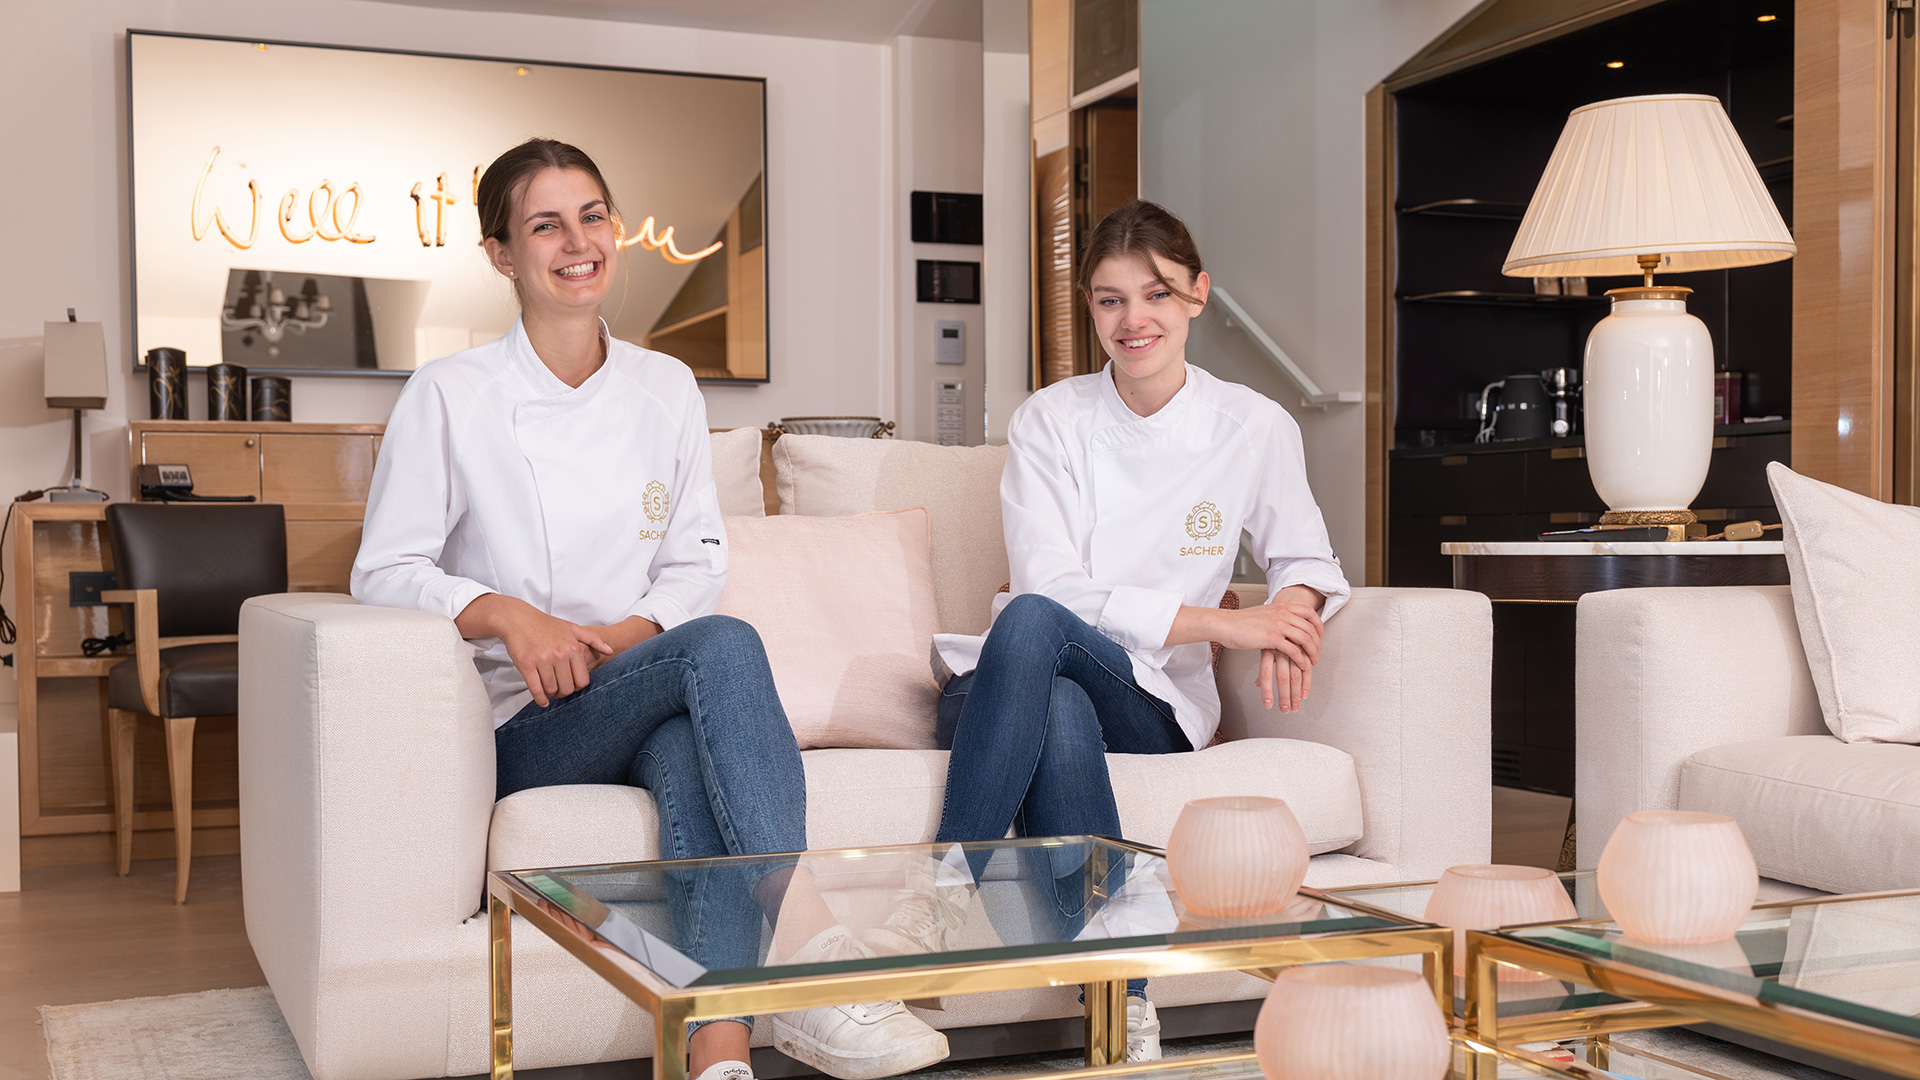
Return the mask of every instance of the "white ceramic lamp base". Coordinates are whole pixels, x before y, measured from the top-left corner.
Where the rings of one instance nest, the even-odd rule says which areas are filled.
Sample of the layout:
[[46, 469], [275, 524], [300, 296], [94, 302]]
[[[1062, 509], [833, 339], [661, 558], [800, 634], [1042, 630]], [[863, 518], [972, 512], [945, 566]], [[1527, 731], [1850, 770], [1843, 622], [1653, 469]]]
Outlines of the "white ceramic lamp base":
[[1593, 329], [1586, 345], [1583, 394], [1586, 456], [1594, 488], [1610, 509], [1602, 524], [1680, 525], [1694, 520], [1688, 508], [1704, 483], [1712, 452], [1714, 371], [1712, 342], [1705, 324], [1685, 311], [1686, 289], [1675, 286], [1612, 290], [1612, 312]]

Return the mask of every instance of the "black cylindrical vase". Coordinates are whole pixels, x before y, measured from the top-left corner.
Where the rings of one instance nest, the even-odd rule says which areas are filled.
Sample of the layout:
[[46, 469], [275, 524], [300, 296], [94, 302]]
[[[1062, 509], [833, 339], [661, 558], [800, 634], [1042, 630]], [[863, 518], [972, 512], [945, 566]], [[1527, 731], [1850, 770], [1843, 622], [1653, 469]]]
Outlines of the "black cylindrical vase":
[[260, 376], [251, 379], [251, 420], [258, 422], [286, 422], [291, 420], [290, 394], [291, 390], [290, 379], [276, 376]]
[[235, 364], [222, 363], [211, 366], [206, 370], [207, 388], [207, 419], [211, 421], [239, 421], [248, 419], [247, 400], [247, 369]]
[[147, 351], [146, 357], [149, 373], [150, 418], [157, 420], [187, 420], [186, 375], [186, 354], [181, 348], [157, 347]]

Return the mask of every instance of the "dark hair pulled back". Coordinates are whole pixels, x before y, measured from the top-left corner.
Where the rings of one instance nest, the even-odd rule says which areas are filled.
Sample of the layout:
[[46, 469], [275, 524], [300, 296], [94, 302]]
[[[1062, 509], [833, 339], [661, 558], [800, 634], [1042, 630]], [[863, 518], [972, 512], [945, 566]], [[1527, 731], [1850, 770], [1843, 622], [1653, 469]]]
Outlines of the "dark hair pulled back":
[[478, 184], [476, 202], [482, 237], [508, 243], [511, 233], [515, 197], [534, 176], [547, 169], [578, 169], [588, 174], [600, 187], [610, 218], [619, 219], [609, 187], [597, 165], [585, 152], [570, 144], [546, 138], [533, 138], [505, 152], [486, 168]]
[[1090, 294], [1092, 273], [1103, 262], [1114, 257], [1135, 258], [1142, 262], [1160, 283], [1176, 296], [1189, 303], [1200, 302], [1189, 290], [1167, 280], [1161, 273], [1153, 257], [1158, 256], [1183, 267], [1196, 279], [1203, 269], [1198, 249], [1186, 225], [1176, 216], [1157, 203], [1135, 199], [1116, 208], [1103, 217], [1089, 234], [1083, 249], [1078, 285], [1083, 294]]

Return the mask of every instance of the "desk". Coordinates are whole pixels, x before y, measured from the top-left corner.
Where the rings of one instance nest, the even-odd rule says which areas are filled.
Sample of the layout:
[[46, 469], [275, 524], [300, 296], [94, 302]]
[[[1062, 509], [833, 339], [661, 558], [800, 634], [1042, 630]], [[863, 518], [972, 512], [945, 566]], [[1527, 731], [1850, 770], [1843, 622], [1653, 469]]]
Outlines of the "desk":
[[[129, 651], [89, 658], [80, 649], [83, 638], [109, 636], [123, 629], [118, 608], [70, 604], [69, 573], [113, 569], [103, 503], [16, 503], [11, 570], [21, 631], [18, 650], [18, 795], [21, 862], [26, 866], [113, 862], [112, 788], [106, 729], [105, 676]], [[188, 463], [200, 494], [244, 494], [286, 507], [290, 590], [345, 592], [383, 426], [236, 422], [134, 421], [128, 427], [131, 463]], [[195, 853], [208, 855], [238, 852], [237, 722], [231, 717], [203, 719], [195, 732]], [[165, 747], [157, 726], [141, 725], [136, 750], [134, 837], [136, 859], [169, 858], [173, 851]]]

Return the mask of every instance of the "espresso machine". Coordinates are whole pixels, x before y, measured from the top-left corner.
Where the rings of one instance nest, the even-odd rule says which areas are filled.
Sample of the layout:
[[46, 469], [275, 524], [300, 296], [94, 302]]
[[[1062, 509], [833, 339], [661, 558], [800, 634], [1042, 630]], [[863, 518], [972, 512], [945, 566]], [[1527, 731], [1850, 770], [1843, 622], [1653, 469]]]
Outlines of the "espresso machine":
[[1478, 397], [1476, 409], [1480, 425], [1475, 442], [1484, 442], [1568, 436], [1577, 429], [1579, 413], [1580, 373], [1578, 369], [1556, 368], [1543, 371], [1516, 372], [1485, 386]]
[[1564, 437], [1578, 433], [1580, 428], [1582, 379], [1580, 369], [1563, 367], [1543, 370], [1542, 379], [1547, 393], [1552, 400], [1552, 414], [1549, 427], [1552, 437]]

